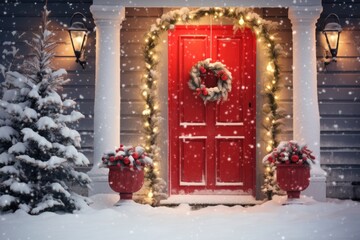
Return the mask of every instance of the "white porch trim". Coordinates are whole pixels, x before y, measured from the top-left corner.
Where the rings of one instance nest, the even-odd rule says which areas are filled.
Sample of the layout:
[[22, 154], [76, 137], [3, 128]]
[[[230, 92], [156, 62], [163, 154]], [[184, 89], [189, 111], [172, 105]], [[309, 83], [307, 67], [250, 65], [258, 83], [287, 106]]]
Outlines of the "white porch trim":
[[120, 145], [120, 54], [120, 34], [121, 24], [125, 16], [125, 8], [122, 6], [92, 5], [90, 9], [96, 25], [96, 64], [94, 114], [94, 164], [92, 170], [88, 173], [93, 182], [90, 194], [102, 193], [111, 191], [107, 180], [108, 170], [99, 167], [103, 153], [109, 150], [113, 150]]
[[317, 165], [312, 171], [312, 179], [308, 194], [319, 200], [325, 200], [325, 173], [320, 167], [320, 123], [317, 93], [316, 53], [315, 32], [315, 22], [319, 17], [322, 10], [321, 0], [306, 1], [302, 0], [295, 1], [291, 0], [245, 0], [241, 1], [235, 0], [228, 0], [224, 1], [214, 0], [154, 0], [150, 1], [140, 0], [125, 1], [121, 0], [94, 0], [91, 9], [97, 27], [96, 54], [96, 73], [94, 131], [94, 166], [90, 173], [94, 182], [91, 194], [105, 192], [96, 182], [107, 182], [107, 169], [99, 170], [98, 166], [102, 153], [110, 148], [114, 148], [120, 144], [120, 27], [125, 14], [124, 7], [245, 7], [289, 7], [289, 16], [293, 25], [293, 61], [294, 107], [293, 111], [294, 117], [294, 139], [308, 143], [310, 149], [314, 150], [317, 160]]
[[304, 193], [311, 196], [320, 201], [324, 201], [326, 197], [326, 173], [320, 168], [320, 121], [317, 84], [316, 55], [316, 46], [315, 25], [322, 11], [322, 6], [309, 7], [297, 6], [289, 8], [289, 17], [292, 23], [293, 37], [293, 139], [299, 142], [306, 143], [313, 152], [316, 158], [316, 162], [315, 166], [311, 168], [311, 182], [309, 187]]

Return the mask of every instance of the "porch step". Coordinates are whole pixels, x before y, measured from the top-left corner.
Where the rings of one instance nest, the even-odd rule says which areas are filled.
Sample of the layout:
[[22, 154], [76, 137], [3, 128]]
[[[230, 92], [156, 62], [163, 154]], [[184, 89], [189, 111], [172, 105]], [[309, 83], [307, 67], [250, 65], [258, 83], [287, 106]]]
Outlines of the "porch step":
[[252, 195], [171, 195], [167, 200], [161, 200], [160, 205], [163, 206], [177, 206], [181, 204], [188, 204], [192, 206], [208, 206], [221, 205], [232, 206], [237, 205], [248, 206], [252, 206], [260, 204], [265, 201], [256, 200]]

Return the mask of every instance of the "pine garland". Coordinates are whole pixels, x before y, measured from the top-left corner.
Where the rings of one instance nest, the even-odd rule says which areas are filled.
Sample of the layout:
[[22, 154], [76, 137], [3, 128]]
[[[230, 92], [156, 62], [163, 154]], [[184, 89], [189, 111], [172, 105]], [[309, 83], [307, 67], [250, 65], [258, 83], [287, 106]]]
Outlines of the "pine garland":
[[[266, 149], [269, 153], [278, 143], [277, 136], [281, 130], [281, 121], [284, 117], [279, 109], [277, 101], [277, 93], [280, 89], [280, 68], [278, 60], [282, 52], [281, 46], [276, 43], [275, 36], [270, 33], [277, 27], [273, 22], [264, 20], [250, 9], [244, 8], [201, 8], [194, 10], [190, 10], [186, 7], [179, 10], [172, 11], [163, 15], [157, 19], [155, 24], [151, 25], [150, 31], [145, 35], [144, 58], [146, 67], [143, 82], [142, 94], [145, 102], [145, 108], [143, 112], [144, 120], [144, 130], [146, 137], [146, 150], [150, 152], [154, 162], [154, 167], [147, 170], [146, 178], [147, 178], [148, 197], [153, 204], [157, 204], [164, 195], [162, 192], [164, 189], [164, 181], [159, 176], [160, 168], [159, 170], [160, 160], [158, 142], [159, 127], [158, 123], [159, 117], [159, 113], [156, 86], [158, 58], [156, 50], [161, 34], [174, 28], [176, 24], [185, 24], [196, 21], [205, 16], [211, 16], [216, 19], [225, 18], [233, 20], [234, 31], [241, 30], [246, 27], [250, 28], [256, 34], [258, 41], [262, 41], [267, 48], [267, 57], [269, 62], [267, 66], [267, 70], [268, 74], [266, 83], [264, 87], [264, 95], [267, 100], [263, 107], [264, 119], [263, 127], [267, 131], [265, 140], [267, 143]], [[266, 166], [265, 177], [265, 183], [262, 190], [267, 193], [270, 191], [274, 192], [276, 188], [273, 181], [269, 180], [274, 174], [273, 168]]]

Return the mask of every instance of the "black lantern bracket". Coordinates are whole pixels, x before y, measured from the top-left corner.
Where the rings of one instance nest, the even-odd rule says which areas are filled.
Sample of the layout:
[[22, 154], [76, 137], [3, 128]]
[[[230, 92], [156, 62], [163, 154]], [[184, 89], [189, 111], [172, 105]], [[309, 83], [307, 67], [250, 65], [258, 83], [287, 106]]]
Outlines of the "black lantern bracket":
[[[81, 13], [79, 12], [75, 12], [72, 16], [70, 22], [70, 26], [68, 30], [70, 37], [73, 50], [76, 58], [76, 62], [80, 64], [83, 69], [85, 69], [86, 63], [84, 51], [85, 51], [85, 47], [87, 39], [89, 32], [86, 21], [86, 17]], [[74, 21], [75, 18], [80, 20]]]
[[[337, 60], [337, 55], [339, 46], [340, 34], [342, 30], [340, 23], [339, 17], [334, 13], [330, 13], [325, 19], [323, 24], [323, 28], [322, 32], [325, 36], [326, 41], [328, 49], [329, 50], [325, 50], [325, 55], [324, 62], [325, 66], [331, 63], [332, 62], [336, 62]], [[329, 20], [332, 16], [336, 21], [329, 21]], [[330, 54], [332, 56], [329, 56], [329, 52]]]

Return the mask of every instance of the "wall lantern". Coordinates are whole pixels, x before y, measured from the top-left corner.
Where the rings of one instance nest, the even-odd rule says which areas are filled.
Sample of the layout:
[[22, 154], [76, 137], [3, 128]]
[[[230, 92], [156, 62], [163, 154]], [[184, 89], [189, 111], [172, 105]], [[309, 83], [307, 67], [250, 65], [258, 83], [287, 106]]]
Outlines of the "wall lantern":
[[[332, 13], [325, 18], [324, 23], [325, 27], [324, 25], [322, 32], [325, 36], [328, 47], [329, 50], [331, 54], [331, 59], [329, 59], [330, 57], [326, 52], [325, 62], [325, 65], [329, 64], [332, 61], [336, 62], [336, 58], [338, 51], [340, 35], [342, 28], [340, 24], [339, 18], [336, 14]], [[336, 21], [331, 21], [327, 23], [327, 22], [330, 17], [334, 17]]]
[[[86, 23], [86, 18], [82, 13], [78, 12], [77, 12], [72, 15], [70, 23], [70, 27], [68, 29], [74, 53], [76, 58], [76, 62], [80, 64], [81, 65], [84, 70], [85, 68], [86, 62], [84, 56], [84, 51], [88, 33], [88, 29]], [[75, 16], [81, 19], [81, 21], [74, 21]]]

